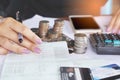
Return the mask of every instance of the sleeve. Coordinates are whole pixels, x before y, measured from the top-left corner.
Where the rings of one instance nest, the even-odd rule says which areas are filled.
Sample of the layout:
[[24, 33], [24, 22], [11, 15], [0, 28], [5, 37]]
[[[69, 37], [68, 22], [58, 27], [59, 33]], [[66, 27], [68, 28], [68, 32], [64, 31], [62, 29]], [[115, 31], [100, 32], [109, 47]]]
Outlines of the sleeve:
[[[32, 11], [30, 12], [28, 8], [28, 4], [27, 1], [29, 0], [10, 0], [10, 2], [8, 8], [6, 10], [7, 17], [11, 17], [15, 18], [16, 16], [16, 12], [19, 11], [20, 11], [22, 20], [26, 19], [27, 17], [28, 19], [30, 14], [30, 17], [34, 15], [33, 13], [32, 15]], [[29, 12], [29, 13], [28, 14], [28, 12]]]
[[6, 13], [5, 15], [5, 11], [8, 6], [10, 0], [0, 0], [0, 16], [1, 16], [5, 17]]

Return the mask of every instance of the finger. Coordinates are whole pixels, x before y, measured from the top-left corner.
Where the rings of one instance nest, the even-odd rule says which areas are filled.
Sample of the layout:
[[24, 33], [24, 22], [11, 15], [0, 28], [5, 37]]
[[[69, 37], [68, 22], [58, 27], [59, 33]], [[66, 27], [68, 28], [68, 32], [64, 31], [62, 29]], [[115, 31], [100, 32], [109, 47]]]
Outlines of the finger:
[[119, 15], [117, 20], [114, 25], [114, 29], [111, 31], [114, 33], [118, 33], [119, 32], [120, 22], [120, 15]]
[[110, 23], [111, 28], [112, 27], [116, 21], [117, 17], [119, 16], [120, 10], [118, 10], [116, 14], [114, 16]]
[[6, 55], [8, 52], [8, 50], [0, 46], [0, 55]]
[[11, 29], [18, 33], [20, 33], [26, 37], [26, 38], [35, 43], [41, 44], [40, 43], [42, 42], [40, 38], [28, 28], [19, 22], [15, 21], [14, 19], [10, 18], [10, 20], [6, 21], [6, 22], [10, 23], [9, 22], [11, 19], [11, 23], [12, 24], [8, 25]]
[[[25, 37], [23, 38], [23, 42], [21, 43], [19, 43], [18, 38], [18, 34], [15, 32], [11, 30], [9, 30], [5, 35], [4, 33], [4, 37], [8, 38], [9, 39], [22, 46], [34, 52], [39, 53], [40, 53], [40, 50], [35, 43], [32, 42]], [[11, 34], [13, 35], [8, 35]]]
[[5, 29], [8, 31], [4, 32], [6, 31], [2, 31], [0, 32], [0, 36], [2, 36], [14, 41], [18, 43], [19, 42], [18, 39], [18, 34], [14, 31], [8, 28], [9, 29]]
[[118, 10], [114, 17], [112, 19], [107, 30], [107, 31], [111, 31], [114, 27], [114, 25], [120, 12], [120, 10]]
[[118, 34], [120, 34], [120, 25], [119, 28]]
[[0, 43], [1, 47], [2, 47], [10, 51], [12, 51], [16, 53], [30, 53], [28, 52], [30, 51], [25, 48], [21, 46], [20, 46], [14, 42], [4, 37], [0, 37], [0, 41], [1, 39]]
[[34, 52], [39, 53], [41, 52], [40, 48], [35, 44], [28, 40], [29, 39], [24, 38], [23, 42], [18, 44], [20, 44], [20, 45], [25, 47], [30, 50]]

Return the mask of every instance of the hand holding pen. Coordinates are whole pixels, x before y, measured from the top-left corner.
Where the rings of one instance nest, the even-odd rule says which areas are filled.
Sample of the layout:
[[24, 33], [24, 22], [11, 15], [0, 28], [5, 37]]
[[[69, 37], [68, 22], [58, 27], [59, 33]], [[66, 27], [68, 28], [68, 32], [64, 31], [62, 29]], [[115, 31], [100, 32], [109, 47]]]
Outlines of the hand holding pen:
[[[40, 48], [39, 50], [38, 44], [41, 44], [42, 43], [41, 39], [28, 28], [20, 22], [19, 22], [14, 19], [10, 17], [6, 17], [8, 18], [1, 19], [0, 22], [0, 54], [6, 54], [10, 51], [11, 52], [12, 50], [12, 52], [21, 54], [22, 53], [29, 53], [31, 51], [38, 53], [40, 53]], [[23, 35], [22, 36], [24, 37], [24, 39], [22, 38], [21, 37], [22, 41], [21, 43], [18, 39], [20, 38], [18, 38], [19, 34], [18, 36], [19, 33]]]

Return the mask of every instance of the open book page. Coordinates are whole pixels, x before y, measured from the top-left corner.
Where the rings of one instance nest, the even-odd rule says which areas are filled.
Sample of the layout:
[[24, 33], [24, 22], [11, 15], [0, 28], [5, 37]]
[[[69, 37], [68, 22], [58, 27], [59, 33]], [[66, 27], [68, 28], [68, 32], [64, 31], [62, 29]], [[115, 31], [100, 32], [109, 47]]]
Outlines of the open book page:
[[20, 55], [16, 54], [11, 54], [7, 55], [3, 68], [1, 78], [0, 80], [60, 80], [59, 69], [60, 66], [63, 65], [68, 65], [66, 66], [73, 64], [69, 62], [68, 61], [67, 55], [69, 55], [67, 45], [67, 43], [63, 41], [60, 42], [53, 42], [47, 43], [47, 42], [40, 45], [41, 50], [42, 50], [40, 54], [33, 53]]

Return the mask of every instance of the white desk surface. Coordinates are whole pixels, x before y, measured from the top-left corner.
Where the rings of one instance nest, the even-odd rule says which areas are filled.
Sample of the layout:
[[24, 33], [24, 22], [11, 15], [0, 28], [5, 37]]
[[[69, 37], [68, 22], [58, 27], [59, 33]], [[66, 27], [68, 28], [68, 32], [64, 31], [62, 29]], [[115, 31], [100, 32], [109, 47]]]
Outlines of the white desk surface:
[[[68, 54], [67, 58], [68, 57], [70, 61], [68, 62], [73, 62], [74, 66], [81, 66], [92, 67], [105, 65], [110, 64], [116, 64], [120, 65], [120, 60], [119, 62], [120, 56], [120, 55], [97, 55], [92, 49], [89, 43], [88, 45], [87, 52], [84, 54], [73, 54], [75, 53], [71, 54]], [[39, 21], [44, 19], [49, 20], [50, 20], [50, 26], [52, 26], [54, 22], [54, 19], [50, 18], [43, 18], [37, 15], [31, 19], [24, 21], [24, 23], [25, 25], [30, 27], [31, 28], [34, 26], [38, 27], [38, 25]], [[103, 27], [104, 25], [108, 25], [109, 22], [111, 18], [110, 16], [98, 16], [100, 17], [95, 17], [95, 18], [99, 24], [99, 25]], [[72, 30], [71, 31], [70, 25], [68, 21], [65, 21], [65, 26], [63, 30], [64, 34], [65, 34], [71, 37], [72, 39], [73, 35]], [[2, 68], [2, 67], [4, 63], [5, 57], [7, 56], [3, 55], [0, 55], [0, 73]], [[57, 79], [55, 80], [59, 80], [61, 79]], [[51, 57], [50, 55], [49, 57]]]

